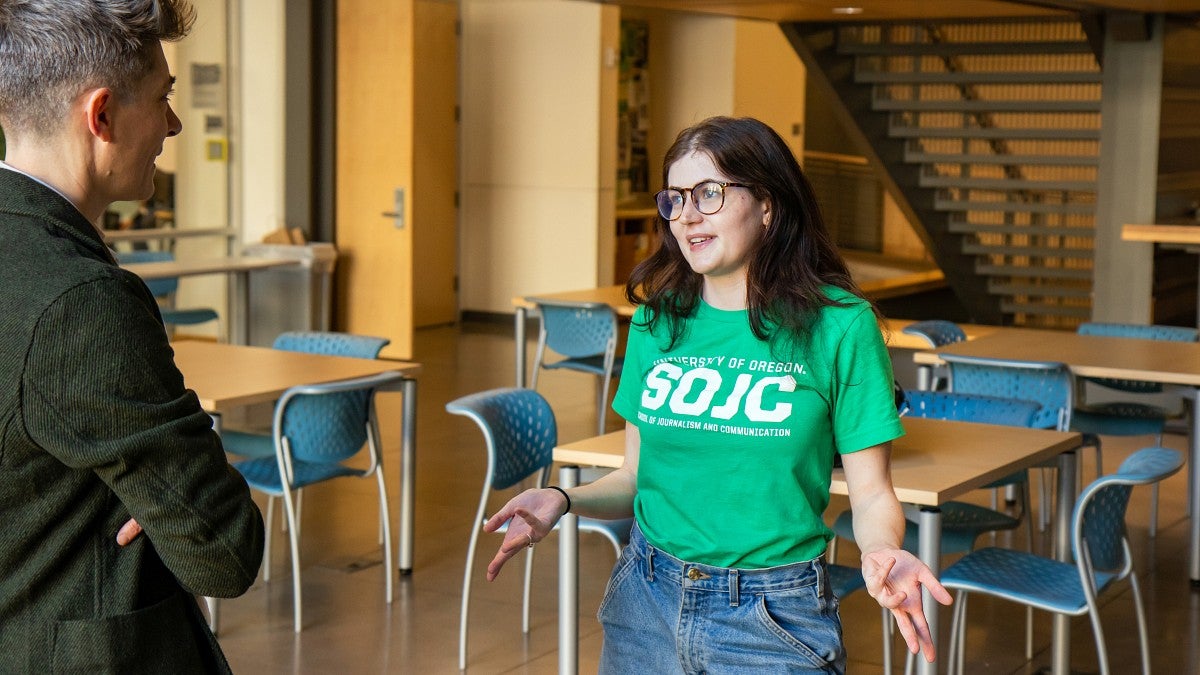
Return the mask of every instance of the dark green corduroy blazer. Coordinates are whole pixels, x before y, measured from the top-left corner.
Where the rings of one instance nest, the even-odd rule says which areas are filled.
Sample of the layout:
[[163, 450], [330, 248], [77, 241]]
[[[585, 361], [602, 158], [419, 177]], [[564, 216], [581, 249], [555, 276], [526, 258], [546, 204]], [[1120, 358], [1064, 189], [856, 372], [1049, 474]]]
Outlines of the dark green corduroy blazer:
[[[94, 227], [64, 197], [26, 176], [0, 167], [0, 673], [88, 672], [137, 673], [227, 672], [229, 668], [192, 595], [231, 597], [243, 593], [255, 579], [262, 554], [263, 522], [244, 481], [227, 463], [211, 421], [179, 374], [153, 298], [138, 276], [118, 268]], [[125, 548], [114, 543], [117, 530], [132, 515], [144, 527], [144, 534]]]

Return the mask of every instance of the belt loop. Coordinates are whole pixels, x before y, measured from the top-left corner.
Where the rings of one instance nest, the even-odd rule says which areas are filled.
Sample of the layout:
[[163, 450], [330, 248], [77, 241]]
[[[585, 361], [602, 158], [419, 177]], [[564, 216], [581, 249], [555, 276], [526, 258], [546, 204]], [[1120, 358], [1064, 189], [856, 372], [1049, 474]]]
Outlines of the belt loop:
[[739, 606], [739, 573], [738, 569], [730, 569], [728, 577], [730, 600], [730, 606], [735, 607]]
[[647, 582], [654, 582], [654, 557], [655, 549], [651, 546], [647, 544], [646, 547], [647, 569]]
[[812, 562], [816, 572], [817, 590], [819, 598], [824, 599], [826, 587], [825, 580], [826, 572], [826, 568], [821, 559], [817, 559]]

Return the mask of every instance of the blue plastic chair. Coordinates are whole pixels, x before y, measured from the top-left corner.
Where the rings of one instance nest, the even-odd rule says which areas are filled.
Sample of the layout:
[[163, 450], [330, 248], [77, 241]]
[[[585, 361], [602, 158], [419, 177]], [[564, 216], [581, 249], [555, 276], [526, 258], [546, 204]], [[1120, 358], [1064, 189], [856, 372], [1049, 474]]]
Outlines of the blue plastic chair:
[[[605, 303], [569, 302], [532, 298], [541, 317], [541, 324], [533, 371], [531, 388], [536, 390], [540, 369], [568, 369], [598, 376], [597, 434], [604, 434], [610, 384], [613, 376], [620, 377], [624, 358], [616, 356], [617, 330], [616, 313]], [[546, 348], [566, 358], [553, 362], [546, 362]]]
[[[1130, 436], [1149, 435], [1154, 437], [1156, 443], [1160, 444], [1167, 420], [1184, 417], [1184, 411], [1169, 411], [1159, 406], [1133, 400], [1124, 400], [1089, 404], [1084, 402], [1085, 382], [1094, 384], [1108, 390], [1137, 395], [1158, 394], [1165, 389], [1161, 383], [1141, 381], [1100, 378], [1080, 378], [1077, 383], [1078, 404], [1073, 409], [1070, 429], [1082, 432], [1097, 449], [1097, 477], [1103, 474], [1100, 435]], [[1173, 326], [1114, 323], [1084, 323], [1077, 328], [1077, 334], [1165, 341], [1196, 342], [1199, 338], [1197, 329]], [[1157, 485], [1152, 490], [1150, 525], [1150, 537], [1156, 536], [1158, 495]]]
[[[379, 510], [384, 543], [385, 598], [390, 605], [392, 598], [391, 542], [388, 501], [382, 467], [379, 431], [374, 404], [374, 394], [378, 389], [395, 385], [404, 378], [400, 373], [388, 372], [330, 383], [298, 386], [286, 390], [275, 406], [272, 429], [275, 452], [273, 458], [255, 458], [236, 462], [232, 465], [244, 476], [249, 486], [270, 496], [284, 498], [291, 550], [294, 602], [294, 629], [298, 634], [302, 628], [301, 576], [299, 556], [300, 523], [292, 493], [304, 487], [341, 477], [375, 477], [379, 493]], [[362, 470], [343, 463], [359, 454], [365, 446], [369, 456], [368, 466]], [[270, 550], [270, 527], [266, 527], [266, 548]]]
[[970, 593], [985, 594], [1055, 613], [1073, 616], [1089, 615], [1096, 643], [1101, 674], [1110, 673], [1097, 596], [1122, 579], [1129, 579], [1135, 605], [1144, 674], [1150, 672], [1148, 637], [1145, 614], [1126, 529], [1125, 516], [1132, 486], [1156, 484], [1179, 470], [1184, 462], [1180, 452], [1160, 447], [1150, 447], [1137, 451], [1126, 460], [1115, 474], [1100, 477], [1085, 489], [1076, 503], [1072, 518], [1072, 552], [1075, 562], [1062, 562], [1008, 549], [986, 548], [968, 554], [942, 572], [941, 582], [947, 589], [958, 589], [951, 629], [949, 663], [956, 664], [959, 674], [963, 671], [967, 601]]
[[[445, 407], [449, 413], [467, 417], [478, 425], [484, 436], [487, 454], [487, 470], [468, 546], [463, 582], [460, 622], [459, 669], [466, 669], [468, 617], [472, 572], [479, 533], [485, 521], [489, 497], [493, 491], [506, 490], [534, 476], [536, 487], [546, 487], [552, 462], [553, 449], [557, 444], [557, 428], [554, 414], [547, 401], [533, 389], [499, 388], [465, 396], [450, 402]], [[610, 521], [579, 517], [578, 530], [600, 533], [611, 542], [619, 558], [622, 547], [628, 542], [633, 518]], [[529, 610], [533, 555], [532, 547], [526, 553], [522, 632], [529, 633]]]
[[[160, 302], [160, 312], [165, 326], [192, 325], [207, 323], [213, 321], [218, 323], [218, 335], [222, 335], [219, 315], [214, 309], [205, 308], [178, 309], [174, 307], [174, 296], [178, 289], [178, 276], [144, 281], [150, 291]], [[136, 263], [167, 262], [174, 260], [174, 255], [167, 251], [152, 251], [136, 250], [115, 253], [118, 260], [121, 264]]]
[[[952, 321], [934, 319], [915, 322], [905, 327], [901, 332], [906, 334], [918, 336], [927, 341], [930, 346], [935, 348], [966, 340], [966, 335], [962, 328]], [[945, 366], [933, 366], [931, 370], [931, 378], [926, 388], [937, 391], [943, 388], [948, 379]]]
[[[1067, 366], [1061, 363], [988, 358], [949, 354], [940, 354], [941, 359], [948, 364], [951, 374], [951, 387], [954, 392], [976, 394], [1037, 402], [1041, 406], [1032, 423], [1033, 427], [1065, 431], [1070, 429], [1074, 387], [1072, 374]], [[1050, 482], [1043, 470], [1040, 493], [1039, 529], [1043, 531], [1049, 526]], [[1056, 460], [1051, 460], [1040, 467], [1044, 469], [1056, 469]], [[1083, 445], [1096, 445], [1085, 438]]]
[[[293, 331], [280, 334], [273, 343], [272, 347], [279, 350], [336, 356], [370, 359], [376, 359], [383, 347], [390, 343], [390, 339], [335, 332], [307, 331]], [[235, 430], [223, 430], [221, 434], [224, 448], [229, 453], [248, 458], [275, 457], [274, 442], [270, 434], [246, 432]], [[269, 575], [268, 566], [264, 566], [264, 574]]]

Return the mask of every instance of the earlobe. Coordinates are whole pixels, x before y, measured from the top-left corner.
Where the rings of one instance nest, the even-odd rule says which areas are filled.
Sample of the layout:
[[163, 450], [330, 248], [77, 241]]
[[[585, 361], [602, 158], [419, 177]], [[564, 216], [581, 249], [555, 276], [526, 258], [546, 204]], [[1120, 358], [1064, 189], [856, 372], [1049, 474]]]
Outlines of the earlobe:
[[83, 112], [86, 118], [89, 132], [98, 139], [105, 142], [112, 142], [112, 103], [115, 95], [109, 88], [98, 88], [83, 94]]

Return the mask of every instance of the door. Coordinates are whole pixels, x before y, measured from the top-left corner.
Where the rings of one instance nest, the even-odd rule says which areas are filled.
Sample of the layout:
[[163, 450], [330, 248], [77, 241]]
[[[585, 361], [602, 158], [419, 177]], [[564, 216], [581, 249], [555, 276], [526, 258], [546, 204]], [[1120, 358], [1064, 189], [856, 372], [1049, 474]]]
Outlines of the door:
[[[456, 138], [454, 111], [456, 96], [456, 3], [439, 0], [339, 0], [337, 40], [337, 133], [336, 242], [340, 253], [337, 272], [337, 326], [344, 331], [388, 337], [391, 341], [383, 356], [411, 359], [413, 326], [454, 321], [457, 313], [455, 232]], [[415, 140], [414, 129], [422, 130]]]

